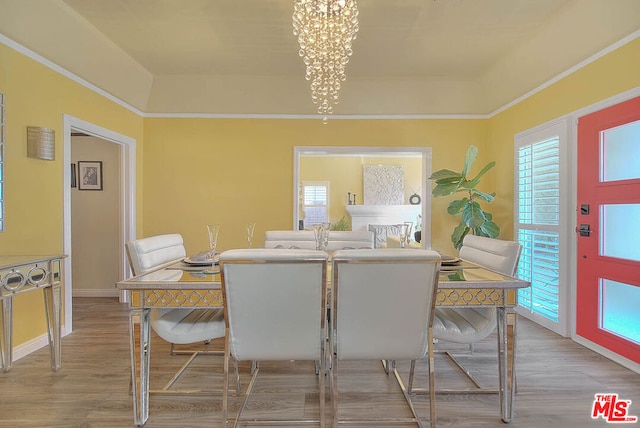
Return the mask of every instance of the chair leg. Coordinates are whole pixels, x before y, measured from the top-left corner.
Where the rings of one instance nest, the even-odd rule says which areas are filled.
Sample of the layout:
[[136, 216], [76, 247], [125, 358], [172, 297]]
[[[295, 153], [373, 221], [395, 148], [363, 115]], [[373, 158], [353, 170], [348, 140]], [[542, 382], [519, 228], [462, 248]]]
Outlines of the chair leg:
[[[224, 364], [223, 387], [223, 404], [222, 402], [224, 423], [225, 428], [228, 426], [228, 403], [229, 381], [229, 368], [230, 350], [228, 340], [229, 335], [227, 330], [227, 332], [225, 335], [225, 343]], [[238, 362], [234, 357], [234, 370], [236, 378], [236, 388], [234, 396], [238, 394], [240, 390], [240, 386], [238, 368]]]
[[411, 394], [413, 389], [413, 384], [415, 369], [415, 360], [411, 360], [410, 365], [410, 371], [408, 385], [407, 389], [409, 394]]
[[256, 363], [256, 367], [253, 373], [245, 394], [245, 396], [234, 421], [232, 428], [236, 428], [238, 424], [241, 415], [251, 394], [254, 385], [256, 380], [259, 373], [259, 367]]
[[230, 355], [229, 350], [229, 334], [228, 329], [225, 335], [225, 344], [224, 363], [223, 386], [223, 397], [222, 401], [224, 426], [227, 427], [228, 425], [228, 396], [229, 378], [228, 380], [229, 372], [229, 359]]
[[333, 427], [337, 428], [339, 419], [338, 406], [338, 382], [339, 366], [337, 358], [334, 359], [330, 368], [331, 388], [330, 394], [333, 410]]
[[[190, 357], [181, 367], [174, 375], [162, 388], [163, 391], [167, 391], [173, 384], [181, 378], [187, 368], [188, 368], [198, 355], [195, 351]], [[173, 348], [173, 342], [172, 345]]]
[[[423, 426], [418, 417], [414, 406], [407, 389], [404, 384], [394, 364], [392, 369], [395, 378], [399, 386], [407, 404], [408, 405], [413, 417], [412, 420], [406, 422], [415, 422], [421, 428]], [[398, 422], [402, 422], [401, 420]]]
[[467, 377], [477, 388], [482, 389], [482, 387], [480, 383], [462, 363], [449, 351], [445, 351], [445, 353], [454, 363]]
[[240, 384], [238, 366], [238, 362], [234, 357], [234, 368], [236, 383], [236, 388], [234, 394], [235, 397], [240, 391]]
[[[156, 389], [148, 391], [152, 394], [190, 394], [194, 395], [199, 394], [208, 394], [218, 392], [215, 390], [189, 389], [171, 389], [175, 383], [179, 380], [196, 358], [201, 355], [224, 355], [224, 351], [208, 351], [204, 352], [200, 351], [192, 352], [190, 357], [180, 368], [169, 381], [166, 382], [161, 389]], [[240, 391], [240, 385], [238, 367], [238, 362], [234, 358], [234, 363], [235, 379], [236, 377], [234, 396]], [[177, 351], [176, 355], [182, 354], [186, 354], [186, 351]]]
[[320, 367], [319, 382], [319, 415], [320, 427], [323, 428], [325, 427], [325, 386], [326, 364], [326, 356], [325, 354], [326, 350], [323, 343], [321, 351]]
[[385, 374], [389, 374], [388, 365], [388, 361], [383, 359], [381, 362], [383, 369], [385, 373]]
[[436, 428], [436, 405], [435, 401], [436, 399], [435, 376], [435, 364], [434, 360], [433, 337], [433, 330], [430, 326], [428, 333], [429, 340], [428, 355], [429, 384], [430, 398], [430, 424], [431, 428]]
[[[382, 360], [383, 365], [393, 374], [407, 404], [412, 414], [412, 418], [396, 418], [387, 420], [383, 419], [367, 420], [346, 419], [341, 421], [339, 416], [338, 393], [339, 364], [336, 357], [329, 368], [331, 388], [330, 395], [333, 411], [333, 427], [337, 428], [339, 423], [354, 424], [352, 423], [361, 424], [377, 425], [386, 424], [400, 424], [415, 423], [422, 428], [423, 425], [418, 416], [410, 396], [410, 391], [405, 385], [397, 369], [395, 360]], [[432, 392], [431, 397], [430, 409], [431, 419], [431, 428], [435, 428], [435, 395], [432, 369], [430, 369], [430, 388]], [[413, 378], [413, 368], [415, 365], [415, 360], [411, 360], [412, 370], [409, 378]], [[430, 367], [433, 367], [433, 352], [431, 348]]]
[[[438, 353], [442, 353], [448, 356], [451, 360], [461, 371], [475, 386], [469, 388], [453, 389], [446, 388], [437, 390], [434, 392], [437, 394], [499, 394], [499, 388], [491, 388], [483, 387], [479, 382], [463, 364], [449, 351], [438, 351]], [[415, 394], [419, 394], [423, 395], [430, 391], [424, 388], [412, 388], [411, 392]]]

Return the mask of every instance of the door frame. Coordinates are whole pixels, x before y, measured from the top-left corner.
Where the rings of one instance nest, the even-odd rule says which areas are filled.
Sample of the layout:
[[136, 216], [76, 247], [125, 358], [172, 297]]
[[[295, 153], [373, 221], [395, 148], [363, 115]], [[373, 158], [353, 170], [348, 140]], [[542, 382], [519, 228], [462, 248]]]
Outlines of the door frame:
[[519, 211], [516, 194], [519, 183], [517, 160], [518, 160], [518, 149], [524, 145], [534, 144], [549, 138], [553, 135], [557, 135], [559, 139], [559, 178], [560, 192], [559, 213], [560, 217], [557, 229], [559, 239], [558, 268], [558, 321], [555, 322], [521, 307], [515, 308], [518, 314], [535, 322], [540, 325], [565, 337], [570, 337], [575, 310], [571, 300], [572, 291], [570, 287], [565, 284], [571, 284], [573, 271], [567, 261], [573, 260], [573, 254], [570, 246], [573, 237], [572, 228], [573, 221], [572, 216], [573, 208], [570, 197], [573, 191], [575, 181], [572, 181], [571, 174], [577, 164], [570, 160], [571, 141], [570, 123], [569, 116], [563, 116], [515, 135], [514, 142], [514, 208], [513, 212], [514, 224], [514, 238], [518, 240], [519, 223], [518, 219]]
[[[571, 198], [572, 206], [577, 209], [578, 204], [577, 189], [577, 159], [578, 137], [578, 118], [598, 111], [631, 99], [640, 96], [640, 86], [593, 104], [573, 112], [569, 115], [572, 125], [570, 130], [571, 134], [570, 142], [571, 164], [576, 166], [571, 172], [572, 181], [571, 188]], [[570, 260], [571, 280], [571, 306], [572, 310], [571, 319], [571, 338], [576, 342], [600, 354], [637, 373], [640, 373], [640, 365], [576, 334], [576, 318], [575, 314], [577, 302], [577, 243], [576, 232], [573, 237], [570, 242], [571, 254]], [[577, 226], [577, 214], [574, 210], [571, 220], [571, 230], [575, 231]]]
[[[71, 183], [70, 168], [65, 167], [71, 163], [71, 135], [72, 131], [82, 132], [88, 135], [97, 137], [120, 146], [121, 181], [120, 220], [119, 249], [120, 247], [119, 264], [120, 279], [130, 277], [124, 246], [127, 241], [135, 239], [136, 233], [136, 140], [132, 138], [69, 115], [65, 114], [63, 118], [64, 141], [63, 156], [63, 189], [63, 252], [68, 256], [64, 261], [64, 311], [65, 317], [64, 321], [63, 336], [72, 332], [72, 301], [73, 281], [71, 268], [73, 257], [72, 251], [71, 214]], [[120, 292], [120, 301], [125, 301], [125, 294]]]

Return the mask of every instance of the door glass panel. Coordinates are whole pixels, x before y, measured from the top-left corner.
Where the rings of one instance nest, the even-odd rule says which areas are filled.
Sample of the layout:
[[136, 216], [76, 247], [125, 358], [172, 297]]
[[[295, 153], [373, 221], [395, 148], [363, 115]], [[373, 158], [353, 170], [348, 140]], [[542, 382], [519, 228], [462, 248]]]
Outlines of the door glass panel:
[[611, 204], [607, 205], [602, 205], [600, 220], [600, 255], [638, 261], [640, 261], [640, 231], [640, 204]]
[[600, 328], [622, 337], [633, 342], [640, 343], [640, 312], [637, 308], [637, 304], [640, 300], [640, 287], [627, 284], [606, 279], [600, 279]]
[[633, 179], [640, 178], [640, 121], [636, 121], [620, 126], [606, 130], [601, 132], [601, 163], [600, 167], [601, 181], [605, 182], [610, 181]]

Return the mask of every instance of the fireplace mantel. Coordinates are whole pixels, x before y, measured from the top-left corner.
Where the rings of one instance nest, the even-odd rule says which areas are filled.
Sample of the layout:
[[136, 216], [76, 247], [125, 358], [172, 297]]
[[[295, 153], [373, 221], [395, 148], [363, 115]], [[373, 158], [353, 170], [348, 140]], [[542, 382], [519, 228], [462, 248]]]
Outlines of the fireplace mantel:
[[369, 224], [383, 225], [390, 224], [397, 224], [409, 221], [415, 224], [418, 217], [422, 211], [422, 205], [347, 205], [345, 210], [351, 215], [352, 230], [357, 231], [366, 231]]

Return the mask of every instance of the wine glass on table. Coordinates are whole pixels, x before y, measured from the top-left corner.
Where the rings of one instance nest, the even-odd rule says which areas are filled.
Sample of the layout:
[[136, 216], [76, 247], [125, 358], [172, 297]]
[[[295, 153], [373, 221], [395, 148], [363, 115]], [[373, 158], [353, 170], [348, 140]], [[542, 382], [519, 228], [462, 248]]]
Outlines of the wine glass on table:
[[413, 222], [404, 222], [404, 223], [407, 227], [405, 232], [406, 234], [405, 242], [408, 244], [410, 244], [411, 240], [413, 224]]
[[406, 248], [407, 244], [407, 239], [408, 235], [407, 230], [408, 232], [408, 225], [405, 223], [398, 225], [400, 229], [400, 233], [399, 237], [400, 241], [400, 247], [402, 248]]
[[330, 222], [324, 222], [326, 223], [322, 223], [322, 235], [321, 246], [321, 250], [326, 250], [328, 246], [329, 236], [330, 226], [331, 226]]
[[218, 224], [207, 224], [207, 228], [209, 237], [209, 244], [210, 248], [209, 257], [212, 261], [213, 260], [216, 250], [218, 236], [220, 225]]
[[247, 221], [246, 226], [248, 245], [249, 248], [252, 248], [254, 231], [256, 224], [255, 222], [248, 222]]
[[322, 249], [323, 239], [323, 225], [321, 224], [314, 224], [313, 227], [315, 242], [315, 248], [316, 250], [320, 250]]

